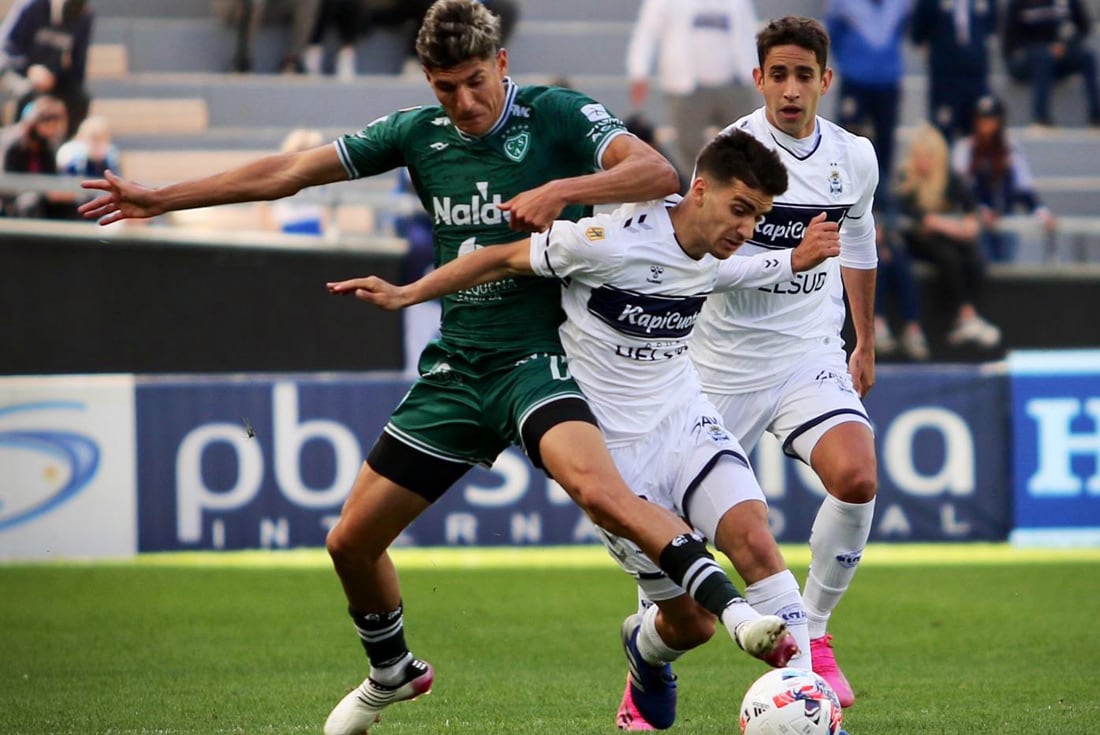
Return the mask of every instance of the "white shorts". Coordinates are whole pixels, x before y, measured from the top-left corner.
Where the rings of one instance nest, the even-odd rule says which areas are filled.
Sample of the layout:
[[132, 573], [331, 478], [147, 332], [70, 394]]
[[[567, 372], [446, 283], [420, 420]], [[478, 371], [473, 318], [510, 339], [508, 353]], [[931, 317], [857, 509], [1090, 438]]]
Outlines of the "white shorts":
[[[683, 518], [704, 537], [712, 539], [722, 516], [732, 507], [747, 500], [767, 502], [742, 447], [733, 434], [724, 429], [718, 410], [709, 400], [701, 396], [691, 403], [675, 411], [647, 436], [629, 445], [617, 447], [610, 450], [621, 475], [635, 493]], [[654, 601], [670, 599], [687, 593], [667, 576], [633, 542], [596, 528], [612, 556], [623, 569], [635, 577], [644, 595]]]
[[784, 453], [809, 464], [812, 451], [822, 436], [834, 426], [855, 420], [873, 429], [861, 400], [853, 386], [842, 352], [839, 357], [832, 355], [812, 355], [790, 372], [786, 380], [774, 387], [758, 391], [738, 394], [707, 394], [720, 411], [725, 425], [750, 453], [765, 431], [771, 432], [780, 442]]

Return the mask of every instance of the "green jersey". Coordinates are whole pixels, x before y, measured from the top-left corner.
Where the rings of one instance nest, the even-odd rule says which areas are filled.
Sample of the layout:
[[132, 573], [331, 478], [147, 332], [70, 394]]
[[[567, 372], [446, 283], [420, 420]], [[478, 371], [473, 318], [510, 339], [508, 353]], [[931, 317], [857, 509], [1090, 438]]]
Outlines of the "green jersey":
[[[350, 178], [361, 178], [406, 165], [420, 201], [432, 217], [436, 267], [478, 247], [511, 242], [523, 237], [511, 228], [499, 205], [519, 194], [555, 179], [579, 176], [600, 170], [602, 156], [609, 142], [627, 128], [602, 105], [576, 91], [553, 87], [520, 87], [507, 79], [504, 113], [487, 135], [475, 138], [458, 131], [440, 105], [406, 109], [373, 121], [361, 132], [338, 139], [337, 148]], [[560, 304], [560, 284], [552, 279], [521, 276], [483, 285], [444, 298], [441, 333], [444, 343], [460, 347], [515, 351], [528, 354], [561, 351], [557, 330], [564, 317]], [[559, 217], [575, 220], [591, 213], [591, 207], [568, 206]]]

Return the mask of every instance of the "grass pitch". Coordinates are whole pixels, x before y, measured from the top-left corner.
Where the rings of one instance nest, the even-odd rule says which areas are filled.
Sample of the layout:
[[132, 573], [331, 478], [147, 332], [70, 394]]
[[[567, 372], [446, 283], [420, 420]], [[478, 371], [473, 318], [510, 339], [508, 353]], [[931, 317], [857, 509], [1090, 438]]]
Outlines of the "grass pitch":
[[[0, 566], [0, 733], [7, 735], [126, 735], [318, 733], [331, 706], [365, 675], [365, 660], [344, 609], [340, 587], [322, 552], [151, 556], [127, 563]], [[1026, 553], [999, 546], [872, 547], [831, 625], [838, 656], [858, 695], [844, 722], [852, 735], [1100, 733], [1100, 636], [1095, 632], [1100, 606], [1100, 551]], [[611, 734], [625, 675], [617, 628], [635, 602], [630, 582], [599, 549], [508, 550], [504, 551], [405, 551], [396, 555], [405, 595], [407, 639], [438, 671], [432, 695], [393, 707], [371, 735], [482, 735]], [[739, 652], [720, 630], [714, 641], [679, 661], [680, 717], [671, 732], [683, 735], [736, 735], [738, 706], [747, 685], [767, 667]], [[804, 576], [805, 551], [784, 549], [797, 576]]]

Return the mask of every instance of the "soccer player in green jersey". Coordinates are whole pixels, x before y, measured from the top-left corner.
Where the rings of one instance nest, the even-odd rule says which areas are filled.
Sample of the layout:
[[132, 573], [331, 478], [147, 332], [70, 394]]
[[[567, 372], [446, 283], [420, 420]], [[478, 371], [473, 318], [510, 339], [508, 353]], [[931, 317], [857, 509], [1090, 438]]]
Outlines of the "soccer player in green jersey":
[[[371, 664], [368, 678], [337, 705], [325, 725], [326, 735], [364, 733], [386, 705], [428, 692], [435, 674], [429, 664], [412, 656], [405, 643], [401, 592], [388, 547], [407, 526], [475, 464], [490, 464], [508, 444], [520, 444], [534, 463], [555, 479], [596, 525], [634, 542], [704, 607], [720, 617], [731, 604], [745, 602], [703, 543], [680, 518], [636, 496], [619, 476], [586, 401], [569, 374], [557, 330], [563, 318], [559, 287], [548, 279], [525, 277], [462, 292], [444, 300], [440, 339], [426, 347], [419, 364], [420, 376], [394, 413], [366, 459], [326, 543], [348, 601], [348, 608]], [[420, 199], [433, 218], [437, 265], [472, 249], [520, 239], [522, 231], [544, 231], [556, 217], [579, 219], [595, 204], [658, 199], [677, 190], [677, 172], [660, 154], [633, 136], [601, 104], [578, 92], [550, 87], [518, 87], [507, 75], [508, 53], [499, 46], [499, 20], [476, 0], [439, 0], [428, 10], [418, 36], [417, 53], [438, 105], [398, 111], [328, 145], [301, 152], [271, 155], [228, 171], [159, 188], [147, 188], [111, 174], [83, 185], [105, 193], [80, 209], [103, 224], [183, 209], [290, 196], [305, 187], [368, 176], [406, 165]], [[755, 647], [733, 637], [748, 650]]]

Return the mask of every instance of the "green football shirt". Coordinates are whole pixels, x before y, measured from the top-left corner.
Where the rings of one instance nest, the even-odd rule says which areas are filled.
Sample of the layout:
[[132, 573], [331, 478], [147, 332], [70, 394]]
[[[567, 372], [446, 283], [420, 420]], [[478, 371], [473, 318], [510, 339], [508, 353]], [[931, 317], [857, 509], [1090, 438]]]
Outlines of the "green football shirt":
[[[458, 131], [440, 105], [405, 109], [371, 122], [363, 131], [338, 139], [337, 148], [350, 178], [361, 178], [406, 165], [420, 201], [432, 218], [436, 267], [478, 247], [522, 240], [525, 234], [511, 230], [499, 205], [516, 195], [552, 180], [596, 172], [608, 143], [627, 128], [602, 105], [577, 91], [554, 87], [520, 86], [508, 79], [503, 116], [486, 135], [475, 138]], [[487, 284], [443, 298], [442, 333], [445, 344], [532, 353], [561, 350], [557, 330], [564, 317], [560, 304], [560, 285], [552, 279], [520, 277]], [[591, 207], [569, 206], [559, 217], [575, 220], [591, 213]]]

